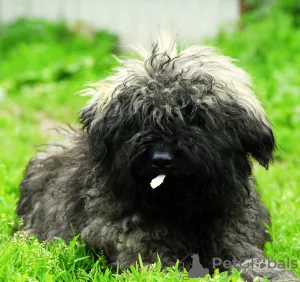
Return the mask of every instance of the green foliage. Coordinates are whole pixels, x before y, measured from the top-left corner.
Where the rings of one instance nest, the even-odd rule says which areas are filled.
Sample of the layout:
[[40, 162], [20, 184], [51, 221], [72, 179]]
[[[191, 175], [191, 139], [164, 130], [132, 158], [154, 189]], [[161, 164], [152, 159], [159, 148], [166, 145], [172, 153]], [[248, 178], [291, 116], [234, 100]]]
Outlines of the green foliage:
[[299, 16], [300, 10], [300, 1], [296, 0], [246, 0], [246, 5], [247, 9], [251, 10], [251, 12], [244, 16], [244, 19], [252, 19], [254, 22], [258, 20], [265, 19], [268, 17], [273, 17], [274, 13], [285, 13], [291, 17], [292, 22], [295, 27], [300, 27], [300, 20]]
[[56, 24], [42, 20], [38, 19], [34, 19], [30, 20], [23, 18], [21, 18], [9, 25], [2, 26], [0, 29], [1, 43], [0, 41], [1, 51], [8, 52], [13, 49], [20, 44], [45, 43], [53, 42], [54, 43], [61, 41], [65, 41], [72, 40], [72, 32], [68, 29], [64, 23]]
[[[78, 109], [77, 105], [79, 98], [73, 95], [87, 82], [96, 81], [108, 75], [109, 71], [116, 63], [111, 57], [111, 53], [115, 53], [117, 44], [117, 37], [105, 31], [95, 31], [88, 26], [80, 23], [73, 27], [69, 27], [62, 23], [56, 24], [41, 20], [29, 20], [21, 19], [10, 25], [1, 27], [0, 35], [0, 75], [3, 93], [9, 93], [10, 98], [21, 99], [23, 107], [28, 105], [35, 110], [43, 109], [46, 114], [54, 118], [66, 117], [65, 112], [71, 109], [74, 113]], [[60, 105], [68, 102], [68, 109], [59, 107], [55, 113], [53, 111], [53, 106], [57, 104]], [[43, 99], [38, 99], [40, 96], [49, 98], [50, 103], [45, 104]]]
[[109, 53], [114, 51], [117, 40], [116, 36], [110, 34], [105, 31], [100, 31], [96, 32], [87, 26], [82, 24], [71, 28], [62, 23], [56, 24], [40, 20], [28, 20], [22, 19], [10, 25], [2, 27], [0, 31], [0, 57], [3, 58], [0, 65], [0, 78], [9, 80], [9, 85], [15, 87], [27, 85], [31, 85], [38, 82], [54, 82], [78, 77], [86, 74], [90, 68], [95, 73], [103, 73], [111, 67], [112, 61]]

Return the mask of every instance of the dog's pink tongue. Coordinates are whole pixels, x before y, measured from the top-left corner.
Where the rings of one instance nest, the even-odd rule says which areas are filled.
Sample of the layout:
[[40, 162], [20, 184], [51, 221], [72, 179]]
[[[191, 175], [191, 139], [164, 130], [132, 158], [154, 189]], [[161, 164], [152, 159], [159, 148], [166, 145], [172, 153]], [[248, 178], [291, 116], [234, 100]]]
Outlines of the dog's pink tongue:
[[154, 189], [161, 185], [163, 182], [166, 176], [167, 175], [159, 175], [153, 179], [152, 180], [150, 184], [150, 185], [152, 188], [153, 189]]

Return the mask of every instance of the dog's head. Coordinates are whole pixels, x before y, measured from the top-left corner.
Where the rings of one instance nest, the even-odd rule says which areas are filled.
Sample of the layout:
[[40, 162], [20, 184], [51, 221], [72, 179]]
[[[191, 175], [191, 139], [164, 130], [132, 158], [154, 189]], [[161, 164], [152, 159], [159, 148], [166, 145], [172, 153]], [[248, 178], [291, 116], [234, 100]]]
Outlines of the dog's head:
[[[232, 59], [218, 54], [215, 49], [203, 46], [193, 46], [177, 54], [175, 42], [167, 44], [161, 41], [153, 47], [149, 55], [144, 49], [139, 49], [140, 59], [127, 59], [122, 62], [113, 75], [98, 84], [95, 90], [90, 90], [94, 96], [86, 108], [82, 111], [81, 120], [87, 132], [90, 151], [94, 159], [109, 178], [117, 196], [126, 195], [132, 197], [138, 193], [149, 199], [153, 196], [154, 202], [165, 195], [164, 201], [168, 199], [178, 203], [183, 199], [194, 199], [196, 191], [205, 198], [228, 193], [228, 189], [233, 190], [249, 178], [251, 171], [249, 160], [250, 155], [267, 169], [275, 144], [273, 133], [264, 111], [252, 92], [250, 78], [244, 71], [233, 64]], [[150, 186], [150, 181], [159, 175], [166, 175], [162, 184], [154, 190]]]

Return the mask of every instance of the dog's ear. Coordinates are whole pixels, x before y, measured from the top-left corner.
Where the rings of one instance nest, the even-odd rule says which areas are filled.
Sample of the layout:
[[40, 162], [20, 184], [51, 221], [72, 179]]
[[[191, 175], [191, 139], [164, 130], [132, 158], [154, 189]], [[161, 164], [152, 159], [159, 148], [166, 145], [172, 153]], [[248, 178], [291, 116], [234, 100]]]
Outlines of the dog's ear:
[[261, 116], [257, 116], [251, 112], [240, 108], [239, 110], [239, 114], [231, 121], [240, 143], [245, 151], [250, 154], [255, 159], [263, 166], [267, 169], [269, 163], [273, 158], [273, 152], [276, 146], [275, 141], [274, 135], [270, 124], [266, 117], [262, 115]]

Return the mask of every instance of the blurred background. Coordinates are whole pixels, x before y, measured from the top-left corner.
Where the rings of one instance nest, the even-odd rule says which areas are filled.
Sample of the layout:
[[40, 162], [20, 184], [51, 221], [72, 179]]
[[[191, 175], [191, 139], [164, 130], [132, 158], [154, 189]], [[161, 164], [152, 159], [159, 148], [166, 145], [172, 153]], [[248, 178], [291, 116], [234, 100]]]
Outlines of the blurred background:
[[120, 0], [33, 0], [2, 0], [0, 19], [3, 21], [10, 21], [20, 17], [38, 17], [54, 21], [63, 20], [70, 24], [80, 21], [97, 29], [105, 29], [118, 35], [121, 44], [147, 44], [150, 39], [151, 34], [156, 33], [158, 26], [166, 27], [175, 31], [183, 41], [193, 41], [198, 43], [200, 38], [215, 35], [220, 27], [224, 24], [237, 21], [241, 12], [241, 8], [245, 2], [240, 0], [130, 0], [128, 1]]
[[[300, 73], [300, 0], [94, 0], [0, 0], [0, 215], [0, 263], [8, 258], [2, 254], [11, 246], [6, 242], [16, 219], [14, 212], [19, 193], [18, 186], [27, 163], [35, 154], [38, 145], [58, 137], [51, 128], [66, 123], [75, 124], [78, 110], [84, 106], [88, 98], [75, 95], [88, 81], [96, 81], [109, 75], [113, 67], [118, 64], [110, 54], [125, 55], [127, 44], [141, 44], [149, 46], [151, 37], [159, 28], [167, 28], [177, 33], [180, 45], [199, 44], [207, 44], [215, 46], [223, 53], [239, 60], [238, 64], [251, 74], [255, 84], [255, 92], [262, 103], [273, 125], [278, 145], [273, 164], [267, 172], [255, 163], [254, 171], [263, 200], [272, 213], [273, 225], [269, 231], [274, 241], [266, 247], [266, 254], [275, 259], [300, 258]], [[24, 259], [22, 266], [28, 275], [29, 267]], [[295, 271], [300, 275], [300, 267]]]

